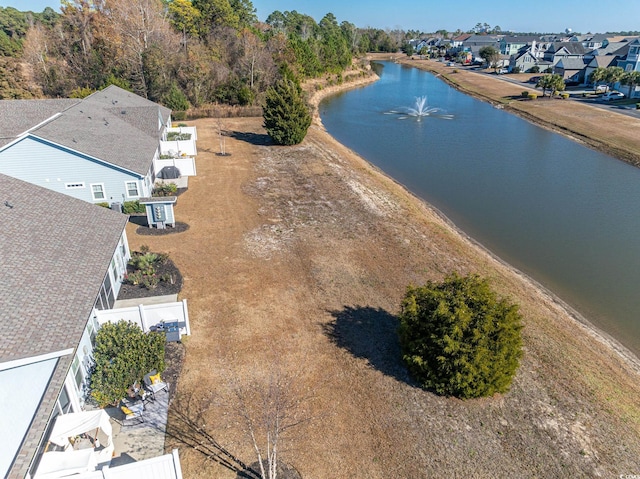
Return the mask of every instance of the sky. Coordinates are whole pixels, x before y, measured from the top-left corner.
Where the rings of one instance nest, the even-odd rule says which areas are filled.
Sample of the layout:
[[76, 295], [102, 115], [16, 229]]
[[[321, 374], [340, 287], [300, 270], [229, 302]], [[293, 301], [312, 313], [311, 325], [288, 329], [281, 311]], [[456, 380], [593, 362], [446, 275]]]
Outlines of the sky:
[[[537, 0], [533, 1], [501, 0], [480, 1], [476, 0], [423, 0], [417, 1], [393, 0], [252, 0], [259, 19], [264, 21], [272, 11], [294, 11], [309, 15], [318, 21], [327, 13], [333, 13], [339, 22], [348, 21], [360, 27], [368, 27], [411, 30], [431, 32], [441, 29], [453, 31], [459, 28], [464, 31], [472, 29], [477, 23], [486, 23], [492, 26], [500, 26], [502, 30], [522, 32], [561, 32], [569, 28], [576, 32], [603, 33], [609, 31], [640, 30], [640, 0]], [[47, 5], [58, 11], [60, 4], [59, 0], [0, 0], [0, 6], [12, 6], [20, 10], [42, 11]]]

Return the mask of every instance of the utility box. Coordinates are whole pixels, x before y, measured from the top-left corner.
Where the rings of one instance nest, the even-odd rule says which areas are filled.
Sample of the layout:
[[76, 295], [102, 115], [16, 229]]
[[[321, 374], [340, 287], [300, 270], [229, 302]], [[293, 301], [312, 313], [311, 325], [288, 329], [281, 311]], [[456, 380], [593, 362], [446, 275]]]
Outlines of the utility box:
[[159, 229], [163, 229], [167, 227], [175, 227], [175, 217], [173, 207], [177, 200], [177, 197], [173, 196], [169, 196], [165, 197], [160, 197], [140, 198], [139, 203], [145, 206], [146, 210], [147, 219], [149, 227], [155, 227]]

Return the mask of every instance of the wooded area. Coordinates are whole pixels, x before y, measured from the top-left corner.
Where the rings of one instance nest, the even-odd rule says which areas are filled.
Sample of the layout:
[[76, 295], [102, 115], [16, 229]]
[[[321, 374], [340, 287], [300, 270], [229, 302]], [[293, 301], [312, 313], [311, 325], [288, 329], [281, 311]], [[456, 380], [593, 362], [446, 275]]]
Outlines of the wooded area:
[[310, 16], [293, 11], [272, 12], [264, 23], [258, 21], [251, 0], [61, 0], [61, 14], [48, 7], [42, 13], [22, 12], [12, 7], [0, 8], [0, 98], [83, 97], [110, 84], [115, 84], [178, 111], [207, 104], [252, 105], [260, 104], [268, 87], [282, 77], [283, 71], [292, 72], [299, 80], [339, 74], [351, 64], [353, 58], [367, 51], [396, 51], [404, 32], [387, 32], [377, 29], [361, 29], [346, 21], [340, 22], [329, 12], [318, 23]]

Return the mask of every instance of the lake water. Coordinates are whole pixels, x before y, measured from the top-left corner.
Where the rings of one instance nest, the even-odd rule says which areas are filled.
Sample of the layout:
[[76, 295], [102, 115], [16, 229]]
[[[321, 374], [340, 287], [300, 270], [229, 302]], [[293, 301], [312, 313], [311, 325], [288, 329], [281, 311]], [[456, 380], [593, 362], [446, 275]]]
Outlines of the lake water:
[[[320, 105], [321, 118], [329, 133], [440, 210], [460, 228], [497, 255], [546, 286], [600, 328], [640, 355], [640, 169], [590, 149], [459, 92], [429, 73], [391, 63], [384, 63], [379, 82], [329, 98]], [[413, 107], [416, 97], [425, 96], [430, 107], [437, 107], [454, 116], [451, 120], [435, 117], [401, 119], [401, 115], [388, 113], [401, 107]]]

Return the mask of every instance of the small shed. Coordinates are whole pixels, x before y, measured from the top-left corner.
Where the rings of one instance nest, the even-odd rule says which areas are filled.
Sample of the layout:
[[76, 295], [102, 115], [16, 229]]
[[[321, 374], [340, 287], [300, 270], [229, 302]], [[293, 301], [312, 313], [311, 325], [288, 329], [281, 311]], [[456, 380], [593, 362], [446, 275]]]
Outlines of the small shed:
[[148, 223], [149, 227], [155, 227], [162, 230], [168, 226], [175, 227], [175, 217], [173, 207], [177, 200], [177, 196], [167, 196], [165, 197], [157, 197], [141, 198], [139, 201], [140, 204], [145, 205]]

